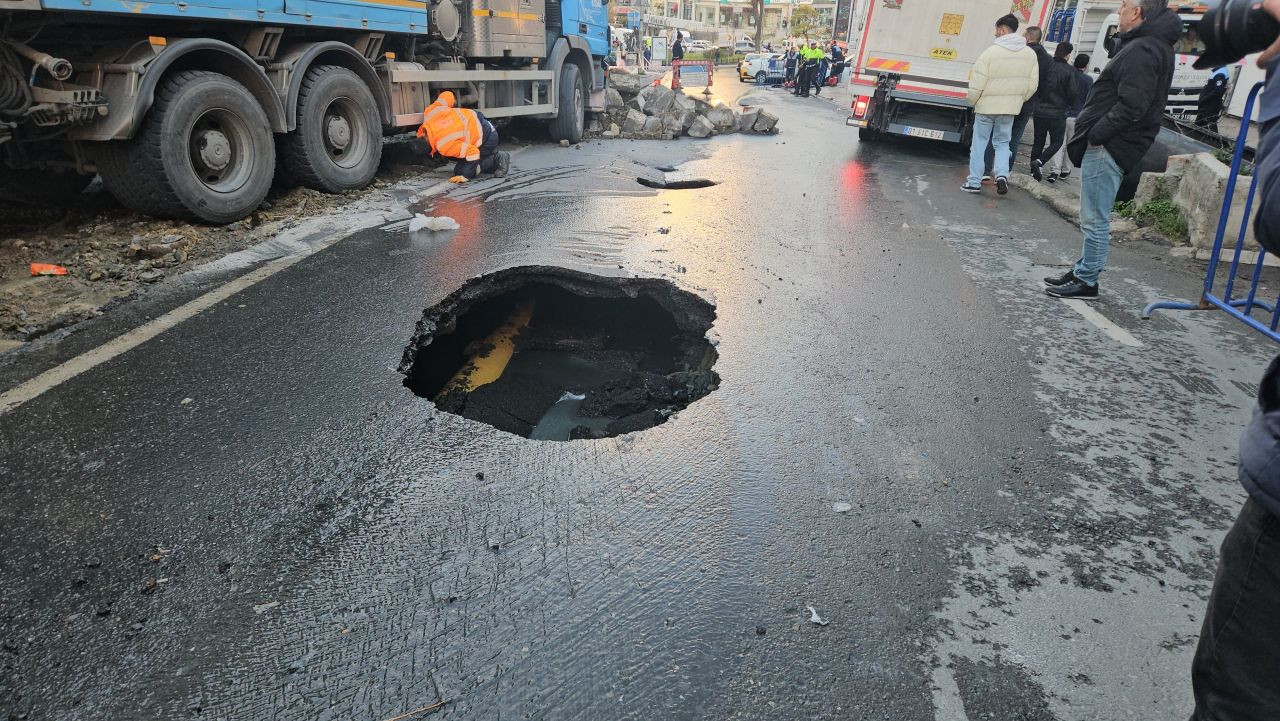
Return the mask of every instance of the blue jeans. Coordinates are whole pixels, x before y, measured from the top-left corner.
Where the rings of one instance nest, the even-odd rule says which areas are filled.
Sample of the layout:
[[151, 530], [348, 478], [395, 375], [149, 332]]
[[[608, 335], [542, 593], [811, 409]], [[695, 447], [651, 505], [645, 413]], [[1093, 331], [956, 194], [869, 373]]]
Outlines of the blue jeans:
[[984, 171], [986, 150], [989, 144], [994, 145], [998, 151], [995, 158], [996, 164], [995, 173], [996, 177], [1007, 177], [1009, 173], [1009, 156], [1008, 148], [1015, 116], [1003, 115], [976, 114], [970, 151], [969, 174], [966, 183], [971, 186], [979, 186]]
[[1096, 285], [1100, 274], [1106, 262], [1110, 237], [1110, 217], [1124, 173], [1105, 149], [1101, 147], [1090, 147], [1085, 153], [1081, 166], [1081, 189], [1080, 214], [1083, 243], [1082, 255], [1073, 268], [1076, 278], [1089, 285]]
[[[1009, 160], [1009, 172], [1011, 172], [1016, 158], [1017, 151], [1026, 128], [1033, 116], [1033, 112], [1027, 108], [1025, 112], [1015, 117], [1012, 128], [1008, 154]], [[990, 174], [994, 169], [994, 148], [988, 144], [985, 159], [984, 174]], [[999, 177], [1000, 173], [996, 173], [995, 177]]]

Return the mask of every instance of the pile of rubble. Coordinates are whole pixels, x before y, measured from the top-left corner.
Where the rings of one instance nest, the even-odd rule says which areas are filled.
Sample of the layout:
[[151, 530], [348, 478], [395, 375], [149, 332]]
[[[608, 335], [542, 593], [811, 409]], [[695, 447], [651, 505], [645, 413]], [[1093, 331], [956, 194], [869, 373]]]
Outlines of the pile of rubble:
[[591, 130], [604, 138], [637, 138], [670, 139], [684, 135], [696, 138], [735, 132], [777, 133], [778, 117], [760, 108], [748, 108], [738, 112], [721, 101], [712, 103], [656, 83], [661, 79], [662, 75], [619, 72], [610, 73], [606, 97], [606, 111], [593, 120]]

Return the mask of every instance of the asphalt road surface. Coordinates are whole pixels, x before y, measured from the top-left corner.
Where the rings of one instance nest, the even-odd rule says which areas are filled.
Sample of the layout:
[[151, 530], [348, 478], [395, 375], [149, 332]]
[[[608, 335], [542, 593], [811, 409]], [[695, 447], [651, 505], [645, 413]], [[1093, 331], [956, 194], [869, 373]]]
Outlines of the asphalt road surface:
[[[1245, 497], [1235, 479], [1236, 441], [1272, 346], [1213, 312], [1138, 316], [1149, 300], [1197, 297], [1201, 267], [1148, 244], [1115, 246], [1093, 314], [1044, 295], [1039, 279], [1075, 260], [1079, 231], [1015, 188], [1006, 198], [962, 194], [963, 153], [931, 141], [859, 143], [839, 107], [755, 90], [782, 119], [779, 135], [531, 146], [514, 157], [511, 175], [349, 216], [349, 233], [287, 245], [284, 261], [245, 255], [0, 361], [0, 389], [41, 390], [0, 417], [0, 719], [388, 719], [412, 712], [433, 719], [679, 719], [1092, 720], [1185, 718], [1191, 706], [1188, 671], [1221, 537]], [[533, 441], [440, 411], [405, 388], [396, 367], [422, 313], [475, 275], [522, 265], [554, 265], [611, 277], [661, 277], [714, 303], [719, 388], [653, 429], [601, 440]], [[653, 190], [635, 182], [665, 166], [719, 183], [699, 190]], [[455, 217], [458, 232], [408, 233], [406, 209]], [[731, 100], [746, 89], [721, 72], [716, 90]]]

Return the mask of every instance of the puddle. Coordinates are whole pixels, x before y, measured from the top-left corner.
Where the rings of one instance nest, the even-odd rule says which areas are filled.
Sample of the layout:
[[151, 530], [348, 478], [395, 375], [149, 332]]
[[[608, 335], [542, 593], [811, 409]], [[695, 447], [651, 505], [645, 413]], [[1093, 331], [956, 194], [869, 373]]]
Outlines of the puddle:
[[642, 177], [637, 177], [637, 182], [641, 185], [652, 188], [669, 190], [692, 189], [696, 189], [710, 187], [718, 184], [714, 181], [700, 178], [679, 180], [663, 181], [654, 180], [650, 178]]
[[653, 427], [717, 388], [719, 377], [712, 369], [718, 355], [706, 336], [715, 319], [714, 305], [662, 279], [610, 278], [561, 268], [532, 266], [508, 269], [474, 279], [425, 312], [399, 366], [408, 388], [444, 411], [488, 424], [501, 430], [537, 440], [565, 440], [609, 437]]

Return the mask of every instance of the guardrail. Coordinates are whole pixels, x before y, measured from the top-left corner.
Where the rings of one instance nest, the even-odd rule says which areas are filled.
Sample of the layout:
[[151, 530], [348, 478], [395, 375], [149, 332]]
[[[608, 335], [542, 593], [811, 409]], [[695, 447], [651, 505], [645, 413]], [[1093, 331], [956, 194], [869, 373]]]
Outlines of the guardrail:
[[[1234, 293], [1258, 181], [1256, 171], [1252, 177], [1223, 291], [1220, 296], [1214, 290], [1236, 188], [1245, 151], [1248, 133], [1256, 100], [1265, 84], [1259, 82], [1251, 90], [1242, 116], [1243, 120], [1235, 145], [1217, 229], [1204, 283], [1204, 288], [1200, 302], [1166, 301], [1151, 303], [1143, 310], [1142, 317], [1147, 320], [1153, 310], [1160, 309], [1200, 310], [1220, 309], [1275, 341], [1280, 342], [1280, 295], [1273, 301], [1257, 299], [1258, 288], [1266, 252], [1259, 247], [1246, 293], [1238, 299]], [[1271, 314], [1265, 323], [1252, 316], [1257, 308]]]

